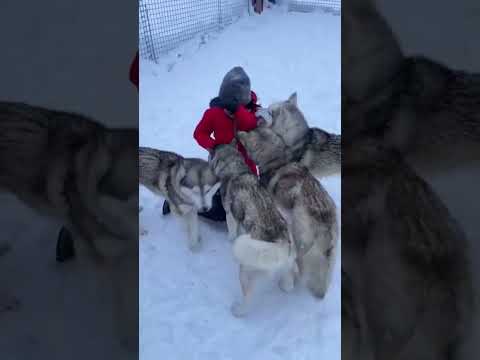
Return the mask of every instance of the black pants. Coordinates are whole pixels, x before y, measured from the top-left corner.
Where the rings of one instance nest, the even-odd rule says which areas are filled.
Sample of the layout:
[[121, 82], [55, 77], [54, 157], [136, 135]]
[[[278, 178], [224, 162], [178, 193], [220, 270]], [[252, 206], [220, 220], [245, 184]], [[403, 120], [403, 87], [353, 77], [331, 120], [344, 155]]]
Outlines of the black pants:
[[212, 206], [208, 211], [204, 212], [199, 212], [198, 215], [205, 218], [215, 221], [219, 221], [222, 222], [226, 221], [226, 214], [224, 209], [223, 206], [221, 198], [220, 191], [218, 190], [212, 198]]

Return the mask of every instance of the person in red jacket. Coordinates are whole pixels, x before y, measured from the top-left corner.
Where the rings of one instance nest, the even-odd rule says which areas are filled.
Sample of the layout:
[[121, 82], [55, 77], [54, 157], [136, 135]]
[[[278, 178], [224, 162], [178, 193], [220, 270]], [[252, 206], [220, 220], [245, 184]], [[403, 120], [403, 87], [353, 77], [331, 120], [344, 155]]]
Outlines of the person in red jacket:
[[[255, 129], [257, 125], [257, 118], [254, 112], [258, 106], [256, 94], [251, 90], [251, 101], [245, 105], [224, 105], [219, 98], [213, 99], [210, 104], [210, 108], [206, 111], [195, 129], [193, 136], [199, 145], [204, 148], [210, 153], [217, 144], [230, 144], [235, 137], [237, 131], [249, 131]], [[254, 174], [258, 176], [258, 169], [255, 163], [249, 158], [245, 149], [239, 141], [237, 147], [244, 158], [246, 163]]]
[[[193, 136], [199, 145], [211, 153], [217, 145], [231, 143], [236, 136], [236, 131], [249, 131], [257, 128], [257, 117], [255, 114], [260, 107], [257, 103], [257, 98], [256, 93], [250, 90], [250, 80], [248, 76], [241, 67], [235, 67], [225, 75], [220, 88], [219, 95], [210, 101], [210, 107], [204, 113], [202, 118], [194, 130]], [[220, 192], [217, 192], [212, 199], [212, 206], [210, 210], [199, 214], [201, 216], [217, 221], [225, 221], [226, 215], [221, 202]], [[258, 166], [249, 158], [245, 149], [239, 141], [237, 147], [244, 159], [253, 174], [259, 176]], [[167, 202], [164, 202], [163, 214], [169, 213], [169, 207]]]

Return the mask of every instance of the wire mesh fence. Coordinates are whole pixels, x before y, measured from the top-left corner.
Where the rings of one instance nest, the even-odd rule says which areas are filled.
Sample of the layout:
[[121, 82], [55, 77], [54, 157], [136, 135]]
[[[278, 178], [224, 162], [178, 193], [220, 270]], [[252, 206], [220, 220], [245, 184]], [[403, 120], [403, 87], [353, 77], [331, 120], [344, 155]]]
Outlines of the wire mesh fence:
[[319, 9], [336, 14], [340, 14], [341, 8], [341, 0], [289, 0], [288, 7], [289, 11], [310, 12]]
[[[251, 0], [139, 0], [139, 36], [140, 56], [157, 62], [161, 55], [175, 48], [184, 42], [191, 39], [200, 34], [206, 34], [212, 31], [219, 30], [247, 13]], [[288, 11], [308, 12], [320, 9], [334, 13], [339, 15], [341, 8], [341, 0], [283, 0], [275, 3], [288, 3]]]
[[246, 13], [248, 9], [248, 0], [139, 0], [139, 34], [140, 56], [155, 61], [164, 53], [175, 48], [184, 41], [189, 40], [198, 35], [220, 29]]

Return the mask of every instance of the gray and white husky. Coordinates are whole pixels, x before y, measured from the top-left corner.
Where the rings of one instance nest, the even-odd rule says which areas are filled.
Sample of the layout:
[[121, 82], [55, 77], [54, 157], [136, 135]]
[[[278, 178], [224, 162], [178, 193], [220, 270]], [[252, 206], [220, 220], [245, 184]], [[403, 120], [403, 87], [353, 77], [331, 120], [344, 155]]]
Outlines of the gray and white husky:
[[298, 106], [297, 101], [297, 94], [293, 93], [287, 100], [274, 103], [267, 108], [270, 117], [264, 117], [272, 120], [263, 121], [284, 141], [290, 161], [298, 162], [304, 165], [317, 177], [322, 177], [339, 174], [341, 170], [341, 135], [333, 134], [318, 128], [310, 128], [307, 121]]
[[287, 223], [275, 205], [270, 193], [260, 185], [257, 176], [251, 173], [242, 156], [236, 148], [234, 139], [232, 144], [216, 146], [211, 162], [215, 174], [222, 180], [221, 192], [223, 205], [225, 209], [230, 239], [234, 241], [233, 253], [240, 266], [239, 275], [243, 296], [243, 300], [232, 305], [231, 311], [234, 316], [244, 316], [248, 311], [255, 281], [258, 276], [270, 274], [280, 274], [280, 288], [287, 292], [293, 289], [295, 275], [297, 271], [295, 260], [296, 256], [296, 251], [290, 235]]
[[139, 147], [139, 182], [155, 194], [165, 197], [175, 214], [185, 219], [189, 238], [189, 248], [193, 251], [198, 251], [201, 243], [198, 220], [198, 211], [208, 211], [212, 204], [212, 198], [219, 188], [220, 183], [210, 167], [207, 161], [196, 158], [185, 158], [173, 152], [163, 151], [146, 147]]
[[335, 203], [327, 192], [303, 164], [289, 161], [287, 146], [284, 140], [268, 126], [261, 126], [249, 132], [239, 132], [238, 136], [252, 160], [256, 162], [261, 170], [261, 180], [273, 196], [275, 202], [287, 219], [297, 250], [297, 262], [300, 274], [307, 281], [307, 286], [315, 297], [323, 298], [329, 286], [337, 252], [338, 234], [338, 224]]

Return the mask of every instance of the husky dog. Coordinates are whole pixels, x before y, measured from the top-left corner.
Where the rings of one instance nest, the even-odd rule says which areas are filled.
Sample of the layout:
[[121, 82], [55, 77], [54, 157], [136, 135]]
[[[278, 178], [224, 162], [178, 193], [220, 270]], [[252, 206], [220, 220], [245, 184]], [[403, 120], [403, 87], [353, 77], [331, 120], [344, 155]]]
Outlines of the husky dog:
[[155, 194], [165, 197], [175, 214], [184, 218], [187, 224], [189, 239], [189, 248], [193, 251], [199, 251], [201, 242], [198, 226], [198, 211], [207, 211], [211, 206], [213, 196], [219, 188], [220, 184], [210, 167], [207, 161], [195, 158], [185, 158], [172, 152], [158, 150], [146, 147], [139, 147], [139, 182]]
[[293, 93], [287, 100], [272, 104], [268, 107], [268, 111], [272, 118], [271, 122], [262, 122], [269, 125], [274, 132], [281, 137], [285, 143], [291, 161], [299, 162], [307, 167], [315, 176], [322, 177], [328, 176], [340, 173], [341, 163], [341, 136], [329, 133], [323, 130], [316, 128], [310, 128], [302, 112], [298, 107], [297, 100], [297, 94]]
[[243, 300], [232, 305], [231, 311], [234, 316], [242, 316], [247, 313], [253, 289], [255, 278], [261, 275], [277, 273], [281, 274], [280, 288], [287, 292], [293, 289], [295, 274], [297, 270], [295, 262], [296, 252], [286, 222], [277, 208], [270, 194], [260, 185], [257, 177], [251, 173], [242, 156], [236, 148], [234, 139], [232, 144], [220, 145], [215, 148], [211, 163], [215, 173], [222, 182], [221, 191], [223, 205], [225, 209], [230, 240], [234, 240], [233, 253], [240, 266], [239, 275], [243, 296]]
[[135, 350], [138, 342], [138, 312], [132, 311], [138, 307], [138, 298], [131, 293], [131, 289], [138, 286], [138, 249], [138, 171], [138, 160], [136, 153], [138, 146], [138, 131], [133, 129], [109, 129], [81, 115], [11, 102], [0, 102], [0, 190], [10, 192], [41, 215], [53, 217], [78, 239], [79, 251], [93, 261], [95, 269], [110, 276], [116, 301], [116, 312], [121, 323], [115, 327], [120, 330], [122, 339], [130, 349]]
[[308, 287], [313, 295], [320, 298], [324, 297], [329, 285], [337, 251], [338, 233], [338, 224], [335, 204], [330, 196], [304, 165], [290, 162], [287, 154], [285, 141], [269, 127], [261, 126], [249, 132], [239, 132], [238, 137], [246, 149], [249, 155], [258, 165], [261, 170], [261, 180], [272, 194], [276, 204], [288, 220], [297, 251], [297, 262], [300, 273], [306, 279]]

